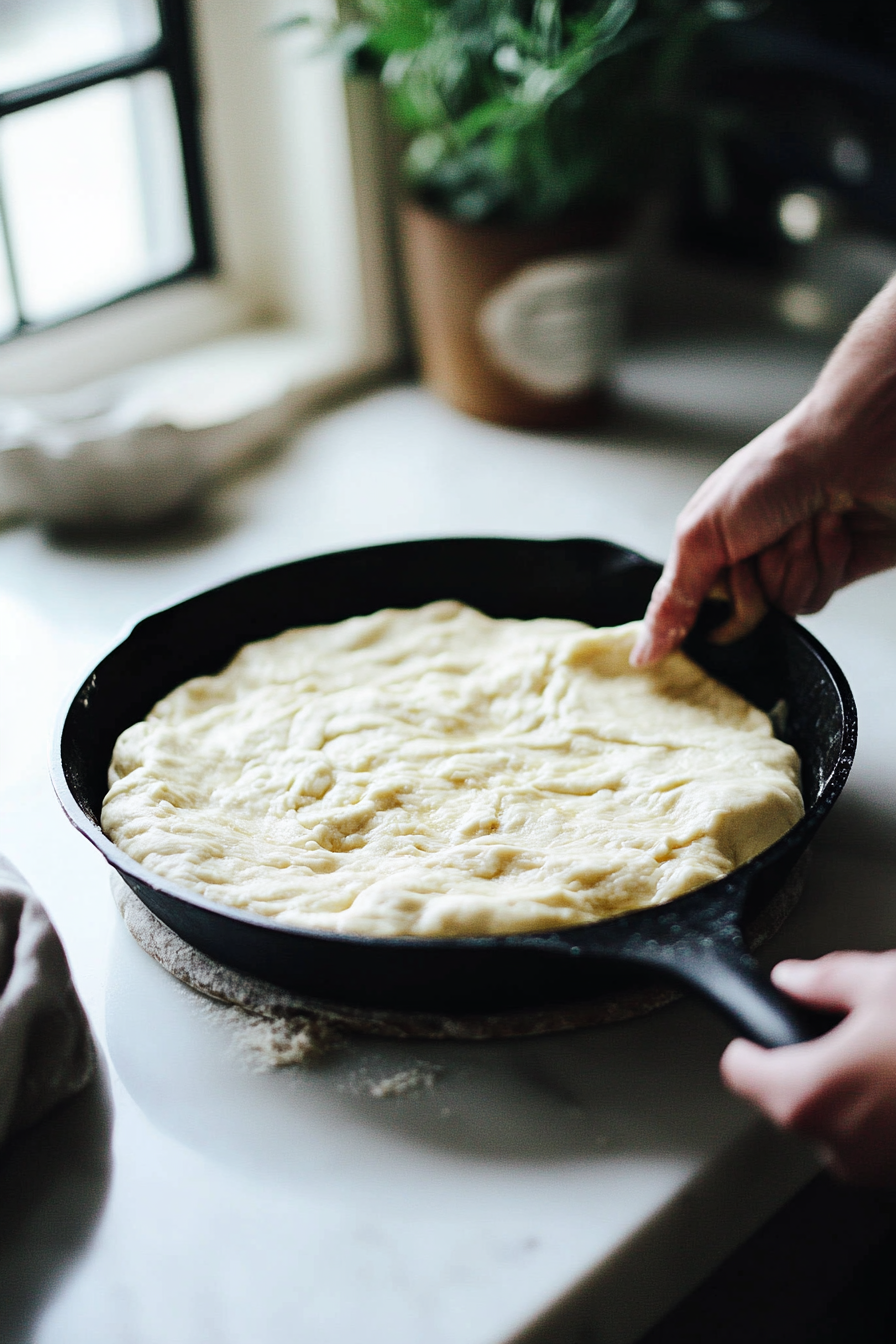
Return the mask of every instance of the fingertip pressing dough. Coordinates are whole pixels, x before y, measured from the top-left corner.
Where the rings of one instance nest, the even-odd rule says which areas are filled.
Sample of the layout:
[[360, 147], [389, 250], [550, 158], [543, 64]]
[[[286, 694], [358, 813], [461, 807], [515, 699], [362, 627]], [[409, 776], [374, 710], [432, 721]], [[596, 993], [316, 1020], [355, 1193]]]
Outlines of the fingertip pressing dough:
[[284, 925], [362, 935], [452, 937], [563, 928], [668, 901], [749, 861], [792, 827], [803, 814], [797, 753], [775, 737], [767, 716], [677, 652], [648, 670], [633, 670], [627, 661], [640, 623], [598, 630], [568, 619], [496, 620], [458, 602], [442, 601], [411, 611], [387, 610], [326, 626], [292, 630], [242, 649], [222, 673], [185, 682], [117, 740], [102, 815], [103, 830], [122, 850], [159, 876]]

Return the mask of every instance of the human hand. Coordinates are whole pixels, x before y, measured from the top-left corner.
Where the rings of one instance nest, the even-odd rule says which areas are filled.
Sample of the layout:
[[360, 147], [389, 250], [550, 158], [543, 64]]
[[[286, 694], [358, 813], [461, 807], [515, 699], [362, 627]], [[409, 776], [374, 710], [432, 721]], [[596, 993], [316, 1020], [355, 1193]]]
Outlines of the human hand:
[[896, 951], [881, 953], [837, 952], [813, 961], [785, 960], [773, 969], [772, 978], [776, 986], [811, 1007], [848, 1013], [842, 1022], [821, 1038], [802, 1044], [769, 1050], [742, 1039], [735, 1039], [723, 1054], [720, 1067], [723, 1079], [732, 1091], [755, 1104], [778, 1125], [814, 1141], [830, 1170], [843, 1180], [865, 1185], [896, 1186]]
[[770, 604], [792, 615], [819, 610], [838, 587], [896, 563], [896, 278], [870, 304], [834, 352], [813, 389], [797, 407], [737, 453], [703, 483], [680, 515], [670, 558], [654, 593], [631, 662], [644, 667], [674, 649], [691, 629], [702, 601], [721, 579], [730, 592], [734, 615], [713, 638], [728, 643], [753, 629]]

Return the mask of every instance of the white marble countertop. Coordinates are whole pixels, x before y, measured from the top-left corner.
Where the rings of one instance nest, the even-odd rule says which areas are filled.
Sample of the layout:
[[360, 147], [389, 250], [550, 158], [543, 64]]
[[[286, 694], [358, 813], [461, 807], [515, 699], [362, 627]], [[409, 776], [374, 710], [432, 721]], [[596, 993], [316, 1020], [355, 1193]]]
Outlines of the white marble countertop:
[[[788, 405], [810, 375], [812, 360], [757, 357], [748, 379], [726, 377], [715, 352], [680, 352], [628, 361], [623, 386], [639, 408], [594, 437], [547, 438], [469, 422], [413, 387], [381, 391], [308, 424], [285, 453], [220, 491], [201, 523], [129, 543], [52, 537], [29, 525], [0, 535], [0, 846], [31, 880], [58, 926], [105, 1059], [105, 1083], [0, 1154], [0, 1339], [18, 1344], [493, 1344], [513, 1340], [626, 1344], [640, 1335], [811, 1175], [814, 1163], [805, 1148], [774, 1133], [720, 1087], [715, 1066], [729, 1032], [694, 1000], [622, 1026], [526, 1041], [469, 1045], [357, 1041], [316, 1068], [253, 1073], [236, 1050], [228, 1025], [158, 968], [128, 936], [111, 901], [105, 862], [67, 824], [47, 782], [46, 744], [60, 699], [134, 615], [247, 570], [332, 548], [431, 534], [600, 535], [662, 558], [677, 511], [700, 480], [751, 426]], [[846, 669], [861, 708], [860, 754], [847, 796], [829, 823], [800, 908], [766, 955], [895, 943], [896, 699], [889, 688], [896, 654], [896, 575], [886, 575], [842, 593], [811, 624]], [[433, 1087], [377, 1099], [365, 1084], [421, 1062], [439, 1067]]]

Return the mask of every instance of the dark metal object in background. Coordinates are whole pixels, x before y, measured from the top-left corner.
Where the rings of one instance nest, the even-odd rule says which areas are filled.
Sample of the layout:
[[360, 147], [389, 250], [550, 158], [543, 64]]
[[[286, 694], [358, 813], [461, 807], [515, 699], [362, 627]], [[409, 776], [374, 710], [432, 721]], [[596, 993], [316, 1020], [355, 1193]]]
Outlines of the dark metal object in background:
[[[149, 47], [89, 67], [46, 79], [20, 89], [0, 91], [0, 118], [117, 79], [130, 78], [151, 70], [161, 70], [170, 80], [177, 114], [193, 249], [192, 258], [184, 268], [125, 293], [113, 295], [95, 307], [105, 307], [120, 300], [195, 275], [213, 272], [216, 261], [202, 155], [198, 87], [195, 71], [194, 43], [187, 0], [157, 0], [161, 31], [160, 39]], [[0, 183], [0, 246], [6, 254], [11, 284], [19, 318], [17, 326], [0, 340], [9, 340], [23, 333], [54, 326], [77, 313], [46, 323], [33, 323], [23, 317], [18, 287], [16, 260], [10, 244], [2, 188]]]
[[773, 271], [786, 270], [801, 249], [782, 234], [777, 217], [778, 201], [786, 192], [816, 188], [836, 202], [851, 230], [896, 240], [896, 8], [887, 2], [844, 6], [840, 0], [774, 0], [754, 22], [718, 25], [709, 32], [697, 75], [704, 92], [728, 112], [728, 125], [723, 134], [724, 199], [709, 202], [702, 182], [696, 176], [682, 189], [677, 202], [676, 241], [690, 254]]
[[71, 821], [101, 852], [147, 906], [186, 941], [226, 965], [318, 999], [374, 1008], [469, 1014], [582, 1002], [664, 976], [699, 991], [746, 1035], [765, 1045], [784, 1045], [819, 1034], [830, 1023], [802, 1011], [775, 990], [745, 949], [741, 929], [774, 899], [844, 786], [854, 757], [857, 726], [855, 703], [841, 671], [820, 644], [794, 621], [772, 612], [751, 637], [725, 649], [708, 644], [699, 628], [687, 650], [706, 670], [768, 712], [782, 699], [788, 708], [785, 737], [801, 755], [806, 815], [785, 837], [730, 875], [665, 905], [569, 930], [511, 936], [449, 939], [369, 938], [297, 930], [211, 901], [156, 876], [125, 855], [100, 831], [99, 820], [114, 743], [123, 729], [143, 718], [157, 700], [188, 678], [221, 670], [242, 645], [293, 627], [333, 622], [386, 607], [413, 608], [442, 597], [462, 600], [494, 617], [563, 617], [609, 626], [642, 616], [660, 566], [613, 544], [594, 540], [543, 542], [502, 539], [444, 539], [379, 546], [315, 557], [243, 577], [145, 618], [102, 660], [61, 716], [51, 761], [55, 789]]

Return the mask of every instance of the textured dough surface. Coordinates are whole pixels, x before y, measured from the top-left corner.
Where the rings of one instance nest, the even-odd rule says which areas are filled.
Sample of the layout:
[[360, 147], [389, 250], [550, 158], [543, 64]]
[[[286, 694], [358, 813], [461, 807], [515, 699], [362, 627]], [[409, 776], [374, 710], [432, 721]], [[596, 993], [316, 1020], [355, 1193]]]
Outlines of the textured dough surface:
[[443, 601], [412, 611], [387, 610], [328, 626], [294, 630], [244, 648], [222, 673], [189, 681], [161, 700], [145, 720], [127, 729], [115, 744], [102, 827], [118, 846], [157, 875], [287, 925], [363, 935], [465, 936], [567, 927], [670, 900], [745, 863], [791, 828], [803, 813], [797, 754], [774, 736], [769, 718], [677, 652], [647, 671], [633, 671], [627, 661], [639, 624], [597, 630], [568, 619], [495, 620], [457, 602]]

